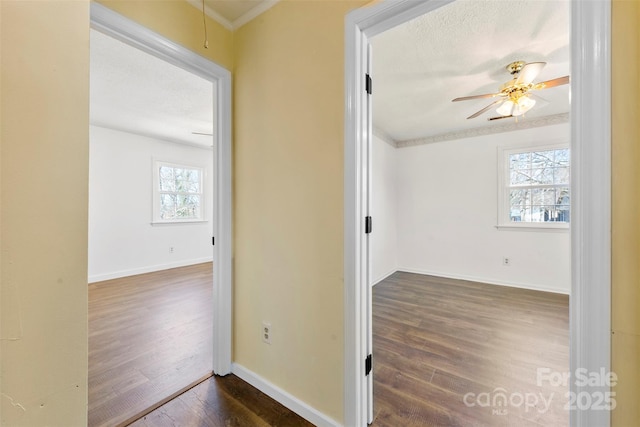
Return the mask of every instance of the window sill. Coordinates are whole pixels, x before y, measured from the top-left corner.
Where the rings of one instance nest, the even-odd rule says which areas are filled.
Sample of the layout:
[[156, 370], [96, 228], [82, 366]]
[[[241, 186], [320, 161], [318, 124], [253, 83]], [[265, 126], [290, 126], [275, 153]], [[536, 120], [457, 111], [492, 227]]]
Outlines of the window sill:
[[512, 231], [555, 232], [570, 232], [570, 225], [567, 223], [558, 224], [548, 223], [521, 223], [517, 224], [511, 223], [509, 224], [500, 224], [495, 226], [498, 230], [505, 231]]
[[187, 220], [165, 221], [152, 221], [151, 224], [153, 226], [176, 225], [199, 224], [200, 224], [209, 222], [206, 220], [198, 219], [200, 220]]

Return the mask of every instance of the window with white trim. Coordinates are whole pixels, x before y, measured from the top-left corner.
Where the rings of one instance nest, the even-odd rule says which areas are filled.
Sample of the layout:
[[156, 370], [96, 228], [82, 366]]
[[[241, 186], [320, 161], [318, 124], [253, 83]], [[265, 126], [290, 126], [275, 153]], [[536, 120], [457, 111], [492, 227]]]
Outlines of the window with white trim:
[[203, 207], [203, 168], [158, 161], [154, 161], [154, 196], [153, 221], [164, 223], [191, 222], [204, 220]]
[[570, 151], [567, 144], [558, 144], [554, 145], [543, 145], [514, 148], [501, 148], [499, 152], [499, 164], [501, 168], [499, 183], [499, 226], [557, 228], [567, 228], [570, 221]]

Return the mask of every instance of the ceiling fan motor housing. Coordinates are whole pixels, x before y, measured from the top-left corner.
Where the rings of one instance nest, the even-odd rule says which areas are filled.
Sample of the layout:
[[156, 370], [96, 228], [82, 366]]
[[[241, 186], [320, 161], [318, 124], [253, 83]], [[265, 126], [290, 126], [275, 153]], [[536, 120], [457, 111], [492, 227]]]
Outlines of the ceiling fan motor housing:
[[511, 100], [515, 101], [528, 93], [532, 88], [534, 84], [516, 84], [516, 79], [513, 79], [502, 86], [500, 90], [500, 94], [506, 98]]

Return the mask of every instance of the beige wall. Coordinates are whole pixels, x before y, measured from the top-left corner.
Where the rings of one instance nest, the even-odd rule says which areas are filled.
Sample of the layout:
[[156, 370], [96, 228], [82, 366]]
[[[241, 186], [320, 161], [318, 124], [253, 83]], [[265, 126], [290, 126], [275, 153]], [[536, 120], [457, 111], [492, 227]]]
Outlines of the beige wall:
[[619, 381], [614, 390], [617, 394], [617, 408], [612, 414], [612, 426], [617, 427], [637, 425], [640, 415], [638, 400], [640, 393], [640, 203], [640, 106], [640, 66], [638, 59], [640, 48], [640, 1], [617, 1], [613, 3], [612, 84], [613, 97], [612, 108], [612, 170], [612, 195], [613, 199], [612, 226], [612, 370], [617, 373]]
[[[1, 424], [9, 426], [34, 426], [43, 425], [76, 426], [86, 425], [87, 389], [87, 255], [89, 56], [89, 2], [84, 0], [64, 1], [25, 1], [1, 0], [1, 118], [1, 244], [2, 258], [0, 299], [1, 305]], [[232, 33], [209, 19], [209, 50], [202, 47], [202, 21], [197, 9], [181, 1], [130, 1], [106, 5], [228, 68], [232, 65]]]
[[[343, 420], [343, 143], [344, 18], [347, 12], [363, 2], [313, 1], [283, 1], [235, 33], [234, 138], [235, 257], [234, 360], [336, 420]], [[272, 323], [272, 345], [263, 344], [259, 338], [262, 319]]]
[[89, 45], [88, 1], [49, 2], [5, 1], [0, 2], [2, 10], [1, 133], [2, 181], [2, 243], [2, 332], [2, 423], [11, 426], [34, 426], [50, 424], [77, 426], [86, 424], [87, 336], [87, 225]]

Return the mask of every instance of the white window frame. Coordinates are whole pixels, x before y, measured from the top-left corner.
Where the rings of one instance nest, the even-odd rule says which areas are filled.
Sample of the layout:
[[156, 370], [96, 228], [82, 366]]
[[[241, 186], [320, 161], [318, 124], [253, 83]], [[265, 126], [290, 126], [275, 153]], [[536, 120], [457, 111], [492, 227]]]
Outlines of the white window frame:
[[[206, 222], [206, 199], [204, 186], [206, 170], [203, 166], [171, 162], [159, 160], [153, 160], [153, 213], [152, 224], [168, 224], [197, 223]], [[190, 218], [162, 219], [160, 206], [161, 196], [162, 193], [168, 193], [165, 191], [161, 191], [160, 184], [160, 168], [164, 166], [174, 168], [197, 170], [199, 173], [199, 193], [194, 193], [200, 196], [199, 214], [197, 218]]]
[[[499, 229], [511, 230], [566, 231], [570, 230], [570, 222], [514, 222], [510, 221], [510, 207], [509, 203], [510, 177], [510, 171], [509, 156], [512, 154], [537, 151], [542, 151], [562, 149], [570, 149], [570, 145], [568, 141], [561, 142], [533, 143], [525, 143], [516, 145], [502, 146], [498, 146], [498, 219], [496, 227]], [[565, 185], [571, 188], [570, 182]], [[569, 167], [571, 168], [571, 156]]]

